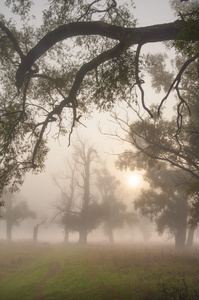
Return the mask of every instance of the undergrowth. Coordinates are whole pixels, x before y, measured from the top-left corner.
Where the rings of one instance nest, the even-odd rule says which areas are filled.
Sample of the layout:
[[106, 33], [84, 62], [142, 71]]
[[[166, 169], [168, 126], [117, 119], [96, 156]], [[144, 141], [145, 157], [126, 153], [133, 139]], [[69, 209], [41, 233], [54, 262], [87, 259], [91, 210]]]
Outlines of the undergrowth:
[[28, 299], [32, 300], [53, 299], [87, 300], [88, 299], [97, 300], [104, 299], [108, 300], [151, 299], [182, 299], [187, 300], [199, 299], [199, 256], [198, 249], [182, 252], [176, 251], [169, 247], [124, 246], [92, 245], [83, 246], [73, 245], [62, 245], [40, 244], [34, 245], [30, 243], [16, 243], [3, 243], [0, 247], [0, 300], [7, 300]]

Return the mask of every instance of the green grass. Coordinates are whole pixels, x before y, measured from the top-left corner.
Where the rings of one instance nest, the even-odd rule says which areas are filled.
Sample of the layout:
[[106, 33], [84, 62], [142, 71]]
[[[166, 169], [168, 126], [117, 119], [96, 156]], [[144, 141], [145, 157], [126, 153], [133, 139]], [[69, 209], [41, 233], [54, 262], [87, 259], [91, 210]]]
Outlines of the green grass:
[[34, 245], [30, 243], [4, 243], [0, 245], [0, 300], [15, 300], [19, 299], [28, 300], [58, 299], [81, 300], [86, 299], [99, 300], [120, 299], [125, 300], [134, 299], [144, 299], [148, 300], [153, 299], [179, 299], [192, 300], [199, 299], [199, 249], [183, 252], [176, 251], [169, 247], [150, 247], [126, 246], [90, 245], [86, 246], [68, 245], [58, 245], [42, 244]]

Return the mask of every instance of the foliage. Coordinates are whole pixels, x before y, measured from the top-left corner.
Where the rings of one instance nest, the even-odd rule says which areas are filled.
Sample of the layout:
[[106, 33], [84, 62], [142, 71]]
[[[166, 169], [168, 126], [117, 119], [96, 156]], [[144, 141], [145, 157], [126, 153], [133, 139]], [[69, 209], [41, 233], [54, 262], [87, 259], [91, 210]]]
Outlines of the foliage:
[[[37, 172], [43, 169], [44, 161], [48, 151], [47, 143], [50, 136], [49, 132], [51, 127], [57, 138], [60, 134], [69, 135], [69, 142], [74, 127], [79, 121], [81, 115], [89, 114], [95, 108], [100, 109], [110, 109], [117, 102], [126, 99], [136, 102], [136, 94], [133, 88], [137, 85], [142, 94], [141, 101], [143, 106], [152, 117], [150, 110], [146, 107], [141, 86], [142, 82], [140, 76], [139, 61], [141, 45], [145, 43], [175, 40], [179, 34], [184, 23], [190, 24], [195, 32], [199, 20], [194, 16], [185, 20], [181, 20], [168, 24], [163, 24], [146, 28], [135, 28], [136, 22], [132, 14], [133, 1], [130, 6], [125, 3], [121, 5], [116, 0], [98, 0], [94, 1], [80, 0], [50, 0], [41, 12], [43, 20], [39, 20], [39, 14], [31, 17], [36, 7], [34, 2], [30, 0], [5, 0], [5, 4], [13, 14], [10, 20], [1, 13], [0, 18], [0, 59], [1, 71], [0, 78], [1, 82], [0, 101], [0, 145], [1, 168], [0, 173], [0, 190], [9, 185], [16, 191], [17, 184], [21, 184], [26, 171], [32, 169]], [[138, 45], [137, 52], [132, 46]], [[188, 40], [186, 36], [182, 33], [182, 38]], [[188, 38], [192, 40], [193, 36], [189, 34]], [[17, 19], [18, 15], [22, 20]], [[178, 111], [179, 116], [182, 111]]]
[[109, 237], [110, 242], [114, 242], [113, 231], [118, 228], [122, 228], [126, 222], [128, 224], [136, 223], [138, 220], [136, 214], [133, 212], [128, 212], [126, 206], [121, 199], [124, 195], [120, 195], [118, 187], [120, 183], [116, 178], [109, 173], [108, 169], [104, 167], [103, 169], [97, 170], [97, 183], [96, 183], [101, 195], [102, 206], [103, 212], [102, 219], [104, 224], [103, 225], [105, 234]]
[[146, 118], [145, 120], [137, 121], [132, 124], [128, 125], [127, 129], [128, 135], [126, 139], [132, 148], [120, 155], [116, 164], [119, 168], [124, 169], [128, 167], [132, 169], [138, 167], [148, 168], [143, 163], [147, 161], [149, 167], [160, 162], [166, 162], [186, 172], [197, 179], [198, 177], [199, 166], [198, 145], [198, 136], [196, 128], [198, 120], [195, 122], [194, 118], [190, 118], [189, 121], [181, 130], [178, 137], [176, 135], [176, 129], [177, 131], [175, 120], [170, 121], [159, 118], [160, 119], [153, 120]]
[[[187, 127], [192, 128], [188, 122], [185, 131], [183, 127], [179, 135], [180, 139], [176, 137], [170, 138], [175, 135], [176, 128], [174, 121], [168, 121], [160, 118], [154, 121], [147, 119], [143, 120], [141, 117], [141, 120], [129, 125], [128, 130], [129, 134], [127, 138], [129, 143], [133, 147], [129, 150], [121, 154], [117, 162], [117, 166], [121, 169], [129, 168], [133, 169], [137, 168], [145, 171], [145, 180], [149, 181], [150, 187], [148, 190], [142, 192], [141, 196], [136, 200], [135, 205], [141, 214], [150, 218], [155, 222], [159, 233], [163, 233], [165, 230], [175, 237], [177, 248], [178, 246], [178, 238], [182, 248], [185, 244], [188, 210], [188, 196], [187, 192], [192, 182], [197, 181], [198, 175], [198, 161], [197, 142], [189, 132], [189, 137], [187, 137]], [[192, 205], [191, 214], [193, 215], [194, 208]], [[190, 199], [189, 203], [190, 207], [192, 202]], [[193, 118], [190, 123], [194, 123]]]
[[[175, 221], [172, 225], [175, 213], [173, 205], [182, 209], [186, 206], [186, 199], [183, 205], [183, 198], [188, 198], [191, 206], [189, 224], [196, 229], [198, 222], [198, 208], [197, 193], [193, 188], [194, 185], [198, 186], [199, 172], [199, 161], [198, 150], [199, 135], [198, 92], [199, 74], [198, 59], [199, 55], [198, 48], [198, 4], [191, 4], [183, 7], [188, 9], [179, 14], [183, 21], [183, 25], [177, 39], [172, 45], [176, 50], [176, 56], [171, 63], [172, 67], [172, 72], [167, 68], [168, 62], [168, 56], [161, 53], [154, 55], [149, 54], [144, 57], [144, 68], [150, 74], [152, 85], [158, 93], [162, 91], [168, 91], [158, 107], [152, 106], [154, 119], [144, 118], [139, 111], [139, 106], [136, 111], [139, 120], [131, 124], [123, 122], [115, 116], [116, 121], [122, 126], [125, 125], [126, 131], [128, 135], [126, 139], [132, 147], [129, 151], [125, 151], [120, 157], [117, 163], [119, 168], [144, 168], [150, 176], [154, 177], [150, 170], [158, 169], [155, 174], [162, 171], [162, 162], [168, 163], [169, 172], [178, 174], [177, 170], [181, 170], [184, 178], [184, 184], [185, 188], [181, 186], [178, 191], [174, 188], [166, 190], [166, 183], [164, 187], [166, 195], [162, 195], [162, 185], [157, 175], [154, 181], [160, 184], [161, 193], [158, 191], [144, 192], [138, 206], [142, 213], [155, 219], [159, 231], [162, 232], [167, 228], [168, 224], [169, 212], [171, 213], [170, 225], [176, 226]], [[160, 108], [164, 108], [165, 102], [172, 91], [176, 92], [177, 103], [173, 106], [174, 116], [165, 118]], [[167, 195], [172, 194], [174, 200], [179, 193], [179, 200], [172, 201], [169, 208], [169, 199]], [[172, 1], [179, 13], [178, 2]], [[187, 192], [184, 196], [180, 194]], [[170, 182], [169, 187], [173, 186]], [[164, 175], [166, 180], [168, 176]], [[158, 110], [158, 114], [154, 113]], [[173, 82], [170, 87], [170, 82]]]
[[3, 195], [3, 201], [5, 204], [2, 209], [2, 220], [6, 221], [7, 233], [7, 239], [10, 240], [12, 239], [12, 228], [15, 226], [19, 226], [21, 222], [28, 218], [36, 218], [36, 213], [30, 210], [26, 201], [25, 200], [17, 201], [17, 200], [19, 196], [13, 195], [12, 193], [8, 192], [7, 193]]
[[[107, 39], [98, 38], [98, 48], [94, 46], [96, 42], [96, 36], [78, 37], [72, 39], [71, 44], [59, 43], [53, 46], [37, 63], [32, 65], [30, 72], [24, 77], [24, 84], [20, 91], [15, 86], [17, 69], [20, 68], [21, 62], [30, 49], [46, 34], [59, 26], [72, 22], [92, 21], [97, 18], [102, 21], [122, 26], [133, 26], [134, 20], [130, 21], [130, 13], [125, 5], [117, 6], [115, 1], [106, 1], [103, 5], [100, 0], [92, 3], [85, 1], [50, 1], [43, 12], [43, 22], [38, 29], [29, 25], [31, 14], [31, 10], [34, 5], [32, 1], [7, 0], [5, 3], [14, 14], [22, 16], [22, 28], [18, 28], [12, 21], [6, 21], [5, 16], [1, 15], [1, 42], [0, 46], [1, 66], [1, 120], [1, 129], [0, 133], [1, 141], [1, 184], [0, 188], [12, 183], [15, 190], [18, 183], [22, 183], [23, 173], [31, 168], [42, 171], [44, 159], [47, 153], [47, 138], [44, 134], [46, 127], [50, 128], [51, 122], [56, 122], [58, 126], [57, 136], [61, 133], [66, 134], [74, 124], [78, 116], [76, 112], [77, 108], [77, 99], [66, 101], [67, 95], [70, 91], [73, 78], [83, 63], [92, 59], [111, 44]], [[81, 95], [78, 100], [78, 114], [89, 112], [92, 107], [93, 93], [88, 90], [93, 88], [95, 72], [91, 72], [84, 84], [85, 86], [81, 91]], [[63, 101], [67, 102], [63, 105], [68, 108], [69, 112], [67, 119], [59, 113], [54, 118], [56, 107]], [[105, 73], [110, 67], [107, 63], [103, 68]], [[116, 61], [111, 62], [112, 66], [117, 65]], [[54, 110], [49, 117], [45, 117]], [[121, 80], [118, 75], [117, 81]], [[102, 106], [98, 103], [98, 107]]]
[[[171, 63], [172, 73], [168, 66], [168, 56], [161, 53], [158, 53], [153, 55], [149, 54], [144, 57], [144, 68], [151, 77], [151, 82], [156, 92], [169, 91], [162, 100], [160, 106], [152, 105], [150, 108], [155, 118], [143, 117], [138, 106], [135, 110], [139, 119], [133, 123], [123, 121], [115, 116], [114, 117], [121, 127], [124, 126], [128, 135], [126, 139], [133, 147], [133, 151], [126, 151], [118, 163], [121, 168], [126, 165], [131, 165], [133, 169], [133, 163], [134, 157], [144, 155], [143, 160], [146, 156], [150, 157], [149, 163], [156, 164], [155, 160], [167, 162], [173, 166], [185, 171], [197, 180], [199, 177], [199, 158], [198, 154], [199, 140], [198, 135], [199, 129], [198, 92], [199, 72], [197, 54], [197, 42], [193, 41], [190, 47], [192, 54], [185, 53], [185, 46], [178, 50], [177, 54]], [[169, 112], [170, 116], [164, 113], [165, 102], [172, 91], [176, 92], [177, 102]], [[179, 39], [179, 43], [192, 42], [190, 41], [183, 41]], [[173, 82], [169, 89], [169, 85], [171, 81]]]
[[73, 232], [75, 231], [79, 232], [80, 236], [84, 236], [84, 243], [86, 243], [88, 233], [98, 226], [102, 217], [102, 209], [95, 199], [91, 191], [93, 185], [92, 178], [92, 165], [97, 158], [97, 152], [89, 142], [78, 137], [77, 142], [73, 146], [73, 151], [70, 159], [66, 163], [66, 174], [61, 174], [61, 181], [58, 175], [54, 180], [61, 191], [61, 198], [53, 205], [57, 212], [54, 219], [57, 219], [57, 223], [63, 227], [67, 233], [67, 237], [69, 231]]
[[86, 213], [86, 222], [85, 220], [82, 212], [78, 213], [64, 213], [60, 221], [61, 224], [72, 232], [80, 232], [82, 228], [86, 227], [88, 232], [89, 232], [97, 228], [102, 218], [102, 208], [99, 204], [95, 203], [91, 203], [88, 207], [88, 211]]
[[181, 31], [179, 34], [178, 38], [174, 43], [175, 48], [181, 53], [189, 57], [191, 57], [196, 54], [199, 50], [198, 36], [199, 26], [199, 12], [198, 7], [197, 7], [190, 12], [186, 12], [183, 14], [181, 14], [181, 18], [182, 18], [184, 22], [184, 26], [183, 26]]
[[142, 191], [141, 195], [136, 199], [135, 203], [135, 207], [140, 213], [140, 214], [149, 218], [156, 224], [157, 231], [161, 234], [166, 231], [171, 235], [175, 237], [176, 247], [179, 248], [185, 246], [186, 236], [187, 223], [189, 210], [188, 208], [189, 204], [188, 200], [188, 196], [186, 192], [186, 188], [188, 184], [188, 179], [185, 173], [179, 171], [174, 169], [163, 163], [159, 163], [158, 166], [149, 167], [145, 174], [145, 178], [149, 183], [149, 188]]
[[4, 220], [8, 220], [8, 219], [12, 222], [12, 226], [19, 226], [22, 221], [27, 218], [35, 218], [36, 216], [35, 212], [31, 211], [28, 207], [28, 205], [26, 201], [24, 200], [18, 202], [17, 197], [14, 195], [10, 193], [8, 193], [3, 196], [3, 200], [5, 201], [5, 205], [2, 211], [3, 218]]

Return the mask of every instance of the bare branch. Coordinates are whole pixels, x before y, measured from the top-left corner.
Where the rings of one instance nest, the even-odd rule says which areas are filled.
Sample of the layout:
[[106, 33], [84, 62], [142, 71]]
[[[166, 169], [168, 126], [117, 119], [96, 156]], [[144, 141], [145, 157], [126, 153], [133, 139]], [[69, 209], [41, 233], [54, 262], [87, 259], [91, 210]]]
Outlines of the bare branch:
[[[196, 55], [186, 61], [183, 65], [175, 78], [170, 86], [170, 87], [166, 95], [165, 96], [162, 100], [158, 108], [158, 115], [160, 115], [160, 111], [162, 106], [166, 100], [169, 96], [173, 88], [175, 88], [177, 90], [179, 98], [180, 98], [182, 102], [186, 103], [181, 96], [179, 90], [178, 86], [179, 86], [181, 79], [182, 76], [184, 72], [190, 64], [196, 60], [199, 56], [199, 51]], [[187, 104], [186, 106], [188, 106]]]
[[137, 48], [135, 59], [135, 71], [136, 83], [138, 86], [141, 93], [141, 100], [143, 108], [146, 110], [151, 117], [152, 119], [153, 117], [153, 115], [150, 110], [146, 107], [144, 97], [144, 91], [142, 87], [142, 85], [144, 82], [139, 77], [139, 58], [142, 45], [143, 44], [139, 44]]

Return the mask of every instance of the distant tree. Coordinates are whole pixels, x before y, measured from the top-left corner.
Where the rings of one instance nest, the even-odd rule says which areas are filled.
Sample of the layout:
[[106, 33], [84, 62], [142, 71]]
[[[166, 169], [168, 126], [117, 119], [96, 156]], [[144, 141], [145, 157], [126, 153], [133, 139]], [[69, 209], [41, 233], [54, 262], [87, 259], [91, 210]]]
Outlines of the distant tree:
[[[187, 126], [180, 129], [179, 137], [175, 136], [176, 130], [175, 122], [159, 118], [154, 120], [144, 119], [140, 115], [140, 121], [129, 124], [125, 121], [115, 118], [121, 124], [126, 126], [126, 133], [128, 133], [126, 139], [132, 147], [120, 155], [116, 164], [121, 169], [129, 168], [132, 170], [136, 168], [145, 170], [147, 179], [154, 188], [154, 189], [148, 192], [143, 192], [142, 199], [137, 205], [145, 216], [150, 216], [156, 223], [159, 232], [163, 232], [166, 228], [175, 236], [177, 249], [185, 245], [187, 221], [188, 212], [190, 204], [191, 192], [188, 196], [187, 189], [193, 184], [198, 185], [198, 174], [199, 163], [197, 149], [198, 140], [191, 132], [191, 128], [196, 128], [197, 122], [193, 126], [195, 119], [191, 120], [187, 118], [188, 122], [184, 124]], [[178, 220], [174, 213], [174, 206], [178, 207], [178, 211], [185, 216]], [[193, 231], [190, 227], [189, 232], [189, 245], [193, 244]], [[169, 224], [163, 223], [169, 221], [169, 217], [172, 221], [174, 217], [177, 221], [173, 223], [173, 229]], [[178, 183], [178, 177], [183, 177], [184, 182]], [[160, 217], [159, 213], [165, 209], [167, 210]], [[171, 180], [171, 178], [175, 181], [166, 183], [166, 179]], [[194, 206], [192, 203], [191, 214], [193, 215]], [[167, 171], [163, 172], [165, 164]], [[174, 200], [169, 203], [169, 197]], [[176, 224], [180, 220], [181, 224]], [[160, 187], [161, 193], [158, 192]], [[177, 189], [175, 185], [179, 185]], [[158, 209], [160, 210], [158, 214]]]
[[[81, 191], [80, 202], [81, 211], [80, 214], [80, 222], [81, 226], [79, 229], [79, 243], [83, 244], [87, 243], [87, 235], [91, 229], [91, 225], [89, 217], [90, 217], [90, 212], [93, 204], [91, 192], [91, 165], [97, 158], [97, 151], [87, 142], [80, 139], [78, 141], [74, 146], [74, 151], [73, 158], [77, 166], [79, 177], [79, 181], [78, 185]], [[96, 225], [94, 221], [93, 228], [94, 229]]]
[[77, 210], [76, 203], [78, 199], [78, 193], [76, 173], [76, 166], [75, 162], [71, 158], [71, 162], [69, 159], [65, 162], [66, 166], [66, 170], [59, 175], [53, 176], [53, 180], [55, 184], [60, 190], [61, 194], [59, 198], [56, 202], [52, 204], [56, 211], [56, 213], [53, 218], [60, 226], [64, 228], [64, 242], [68, 244], [69, 238], [69, 231], [76, 231], [78, 226], [77, 225], [77, 215], [79, 214]]
[[[185, 174], [170, 167], [164, 164], [160, 163], [158, 165], [151, 167], [146, 171], [145, 178], [149, 183], [150, 187], [147, 189], [142, 191], [141, 195], [135, 200], [135, 207], [140, 213], [140, 214], [149, 218], [156, 224], [157, 231], [161, 234], [166, 231], [175, 238], [175, 249], [182, 249], [185, 247], [187, 234], [189, 210], [189, 200], [186, 192], [187, 184]], [[191, 238], [192, 230], [190, 230], [188, 237], [189, 241], [187, 241], [190, 247], [193, 241]]]
[[136, 227], [138, 228], [141, 233], [143, 237], [144, 242], [146, 242], [147, 243], [150, 239], [153, 233], [154, 229], [154, 225], [153, 223], [148, 217], [140, 216], [139, 219], [138, 223]]
[[47, 219], [48, 218], [42, 217], [44, 218], [40, 218], [42, 219], [34, 226], [33, 231], [33, 242], [36, 243], [37, 243], [38, 239], [38, 235], [39, 227], [45, 224]]
[[103, 210], [102, 206], [95, 201], [93, 201], [88, 205], [86, 213], [85, 213], [84, 209], [82, 214], [82, 209], [81, 209], [77, 212], [76, 212], [69, 214], [63, 214], [60, 220], [60, 222], [63, 226], [67, 226], [67, 228], [69, 228], [71, 232], [79, 232], [79, 239], [78, 243], [81, 244], [86, 244], [87, 242], [87, 237], [90, 232], [98, 227], [98, 226], [101, 222], [103, 217]]
[[3, 201], [5, 201], [5, 206], [3, 207], [2, 214], [2, 219], [5, 220], [6, 224], [6, 230], [7, 240], [10, 241], [12, 240], [12, 230], [14, 226], [19, 226], [21, 222], [28, 218], [36, 218], [36, 213], [32, 211], [28, 208], [27, 202], [23, 200], [18, 200], [19, 198], [20, 197], [13, 194], [8, 192], [9, 193], [4, 194], [3, 197]]
[[128, 212], [126, 205], [122, 202], [121, 197], [123, 197], [119, 193], [118, 186], [120, 185], [120, 181], [110, 174], [107, 168], [103, 168], [97, 171], [97, 186], [100, 192], [101, 196], [103, 212], [103, 225], [105, 234], [108, 236], [110, 243], [114, 243], [114, 230], [118, 228], [122, 228], [125, 223], [130, 224], [137, 222], [138, 218], [134, 212]]
[[71, 160], [67, 162], [67, 174], [62, 174], [62, 181], [57, 176], [54, 180], [61, 191], [61, 198], [55, 203], [53, 205], [57, 212], [53, 218], [57, 220], [58, 224], [65, 228], [65, 241], [68, 241], [68, 237], [69, 231], [73, 232], [75, 231], [79, 232], [79, 243], [83, 244], [87, 244], [87, 237], [90, 231], [96, 228], [100, 221], [101, 220], [102, 210], [100, 206], [91, 194], [91, 178], [92, 170], [91, 166], [97, 158], [97, 151], [90, 145], [88, 141], [84, 141], [78, 137], [76, 142], [73, 146], [73, 151], [71, 156]]

